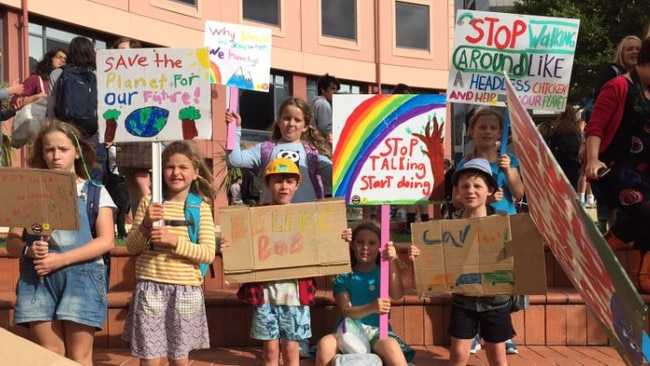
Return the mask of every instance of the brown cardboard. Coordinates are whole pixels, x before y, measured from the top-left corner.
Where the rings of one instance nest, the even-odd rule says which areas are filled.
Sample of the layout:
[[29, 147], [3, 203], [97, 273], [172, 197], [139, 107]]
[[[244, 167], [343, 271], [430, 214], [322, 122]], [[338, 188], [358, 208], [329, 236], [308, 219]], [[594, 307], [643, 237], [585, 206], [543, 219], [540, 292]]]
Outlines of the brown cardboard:
[[474, 296], [487, 296], [503, 294], [546, 294], [545, 260], [542, 241], [529, 216], [524, 214], [514, 216], [496, 215], [474, 219], [440, 220], [412, 224], [412, 242], [421, 250], [421, 254], [415, 261], [416, 286], [419, 294], [423, 296], [445, 293], [457, 293]]
[[[54, 170], [40, 169], [0, 168], [0, 221], [0, 226], [13, 227], [23, 227], [35, 234], [46, 233], [54, 229], [71, 230], [79, 230], [79, 217], [77, 199], [76, 177], [74, 173]], [[32, 230], [39, 224], [42, 231]]]
[[219, 211], [222, 235], [230, 239], [230, 246], [223, 254], [223, 263], [225, 279], [230, 282], [240, 283], [302, 278], [316, 276], [332, 275], [351, 272], [349, 249], [348, 244], [340, 238], [342, 232], [347, 226], [345, 202], [339, 198], [307, 203], [255, 207], [235, 206], [222, 207]]
[[73, 361], [48, 350], [28, 340], [14, 334], [0, 327], [0, 356], [4, 365], [21, 366], [32, 366], [36, 365], [43, 366], [70, 366], [81, 365]]

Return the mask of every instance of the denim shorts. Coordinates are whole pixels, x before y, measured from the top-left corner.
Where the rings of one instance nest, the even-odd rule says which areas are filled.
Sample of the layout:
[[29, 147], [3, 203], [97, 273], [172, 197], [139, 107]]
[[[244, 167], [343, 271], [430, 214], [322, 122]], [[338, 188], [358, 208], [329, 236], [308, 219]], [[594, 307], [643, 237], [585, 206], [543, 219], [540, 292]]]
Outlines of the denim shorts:
[[254, 308], [250, 337], [259, 340], [272, 340], [279, 339], [285, 341], [297, 341], [310, 338], [312, 334], [310, 322], [310, 310], [309, 306], [291, 306], [263, 304]]
[[29, 322], [40, 321], [70, 321], [92, 327], [99, 331], [103, 326], [107, 315], [107, 296], [104, 264], [95, 261], [71, 265], [51, 273], [40, 279], [33, 268], [32, 260], [22, 260], [20, 266], [20, 278], [16, 288], [17, 297], [13, 323], [27, 326]]

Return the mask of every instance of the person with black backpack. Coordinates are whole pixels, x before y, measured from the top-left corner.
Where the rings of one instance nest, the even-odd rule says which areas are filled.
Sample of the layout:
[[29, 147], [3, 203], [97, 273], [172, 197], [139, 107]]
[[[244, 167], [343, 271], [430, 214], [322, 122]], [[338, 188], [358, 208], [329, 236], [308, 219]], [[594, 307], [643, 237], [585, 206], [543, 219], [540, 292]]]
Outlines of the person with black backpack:
[[97, 111], [97, 81], [95, 73], [96, 67], [96, 57], [95, 48], [91, 41], [84, 37], [74, 37], [70, 43], [65, 66], [54, 70], [50, 73], [48, 89], [48, 108], [47, 115], [48, 119], [55, 119], [72, 124], [80, 130], [84, 139], [90, 141], [95, 148], [96, 154], [95, 164], [90, 168], [90, 178], [97, 183], [101, 183], [103, 178], [103, 171], [107, 158], [105, 146], [99, 143]]

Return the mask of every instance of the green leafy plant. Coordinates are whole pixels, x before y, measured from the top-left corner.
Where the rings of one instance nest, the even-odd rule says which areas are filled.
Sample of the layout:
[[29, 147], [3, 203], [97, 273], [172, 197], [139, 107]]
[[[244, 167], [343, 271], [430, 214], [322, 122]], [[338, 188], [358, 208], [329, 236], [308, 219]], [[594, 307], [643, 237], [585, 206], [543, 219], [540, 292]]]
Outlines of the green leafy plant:
[[222, 152], [218, 156], [218, 161], [215, 168], [215, 177], [217, 184], [217, 189], [218, 193], [227, 193], [229, 204], [231, 200], [230, 193], [230, 188], [234, 182], [238, 179], [242, 177], [242, 172], [240, 168], [233, 167], [229, 167], [227, 163], [226, 150], [225, 146], [220, 144]]

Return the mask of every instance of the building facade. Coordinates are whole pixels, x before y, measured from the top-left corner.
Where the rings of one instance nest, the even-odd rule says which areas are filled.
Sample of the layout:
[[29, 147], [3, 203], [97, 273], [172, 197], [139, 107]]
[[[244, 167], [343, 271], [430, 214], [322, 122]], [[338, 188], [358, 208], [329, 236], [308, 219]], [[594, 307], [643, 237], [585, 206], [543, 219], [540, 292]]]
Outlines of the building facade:
[[[65, 48], [72, 38], [79, 35], [93, 39], [98, 49], [109, 48], [115, 39], [124, 36], [139, 40], [148, 47], [203, 47], [205, 20], [212, 20], [270, 28], [273, 32], [270, 93], [240, 91], [240, 109], [244, 118], [244, 137], [250, 141], [258, 141], [266, 138], [265, 130], [277, 116], [277, 107], [285, 97], [292, 95], [308, 99], [316, 94], [316, 81], [319, 75], [328, 73], [337, 77], [342, 83], [341, 93], [372, 93], [387, 92], [398, 83], [408, 84], [420, 93], [444, 93], [447, 82], [450, 52], [453, 45], [454, 1], [448, 0], [143, 0], [0, 0], [2, 52], [1, 74], [5, 82], [26, 78], [32, 65], [50, 48], [60, 46]], [[213, 87], [212, 98], [213, 140], [200, 142], [200, 146], [215, 172], [223, 171], [223, 147], [225, 143], [225, 86]], [[26, 152], [25, 148], [13, 152], [13, 166], [24, 165]], [[227, 199], [223, 193], [214, 206], [225, 204]], [[5, 133], [11, 130], [8, 120], [3, 127]], [[451, 151], [451, 139], [447, 139], [446, 151]]]

